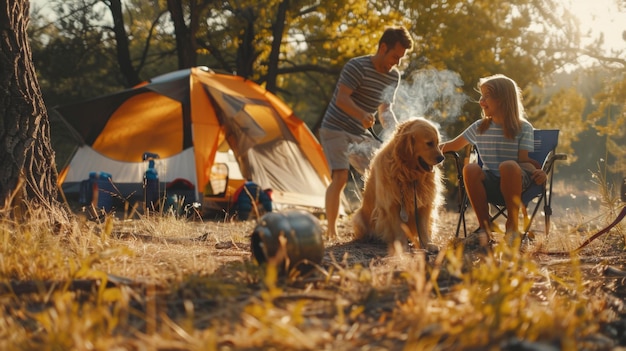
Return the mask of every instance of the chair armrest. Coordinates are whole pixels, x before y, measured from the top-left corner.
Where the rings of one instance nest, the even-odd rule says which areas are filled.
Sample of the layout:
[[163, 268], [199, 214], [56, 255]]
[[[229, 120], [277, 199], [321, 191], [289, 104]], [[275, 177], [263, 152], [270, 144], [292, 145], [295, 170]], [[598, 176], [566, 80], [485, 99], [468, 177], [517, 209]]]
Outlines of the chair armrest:
[[567, 155], [562, 153], [557, 153], [551, 152], [546, 159], [542, 167], [542, 170], [546, 173], [550, 173], [554, 165], [554, 162], [558, 160], [565, 160], [567, 159]]
[[454, 151], [448, 151], [443, 154], [447, 156], [449, 155], [455, 158], [455, 163], [456, 169], [460, 180], [462, 177], [462, 168], [463, 170], [464, 163], [458, 152]]

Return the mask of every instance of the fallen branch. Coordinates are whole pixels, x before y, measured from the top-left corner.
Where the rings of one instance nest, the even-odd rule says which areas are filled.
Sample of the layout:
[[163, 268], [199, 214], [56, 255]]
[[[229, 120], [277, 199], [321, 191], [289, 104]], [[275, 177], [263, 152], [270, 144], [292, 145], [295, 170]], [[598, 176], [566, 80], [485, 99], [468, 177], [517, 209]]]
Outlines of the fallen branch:
[[206, 233], [198, 237], [189, 238], [173, 237], [160, 237], [152, 235], [145, 234], [141, 234], [126, 232], [114, 232], [110, 235], [114, 238], [119, 239], [137, 239], [148, 242], [153, 242], [176, 243], [185, 243], [203, 241], [207, 241], [209, 234], [210, 233]]
[[[25, 281], [18, 281], [0, 282], [0, 294], [8, 294], [12, 293], [18, 295], [37, 293], [48, 292], [54, 290], [85, 291], [91, 291], [95, 288], [97, 288], [102, 284], [102, 280], [90, 279], [75, 279], [70, 281], [29, 280]], [[130, 279], [109, 274], [107, 275], [106, 286], [107, 288], [123, 286], [142, 287], [145, 285]]]

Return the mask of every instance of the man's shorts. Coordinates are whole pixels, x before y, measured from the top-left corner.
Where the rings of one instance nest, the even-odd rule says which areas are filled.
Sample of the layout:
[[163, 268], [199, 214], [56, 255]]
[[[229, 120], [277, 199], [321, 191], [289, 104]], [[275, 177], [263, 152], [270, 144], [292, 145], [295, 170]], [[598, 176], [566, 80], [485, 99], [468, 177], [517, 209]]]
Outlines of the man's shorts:
[[349, 169], [351, 164], [358, 160], [359, 165], [353, 164], [360, 172], [362, 168], [366, 168], [373, 153], [380, 145], [380, 143], [367, 134], [357, 135], [344, 131], [325, 128], [319, 128], [320, 142], [322, 146], [328, 163], [331, 170]]
[[[504, 199], [500, 189], [500, 176], [495, 175], [492, 171], [488, 170], [484, 170], [485, 178], [483, 182], [486, 192], [488, 201], [497, 204], [505, 204]], [[524, 191], [531, 186], [531, 172], [528, 170], [522, 168], [522, 191]]]

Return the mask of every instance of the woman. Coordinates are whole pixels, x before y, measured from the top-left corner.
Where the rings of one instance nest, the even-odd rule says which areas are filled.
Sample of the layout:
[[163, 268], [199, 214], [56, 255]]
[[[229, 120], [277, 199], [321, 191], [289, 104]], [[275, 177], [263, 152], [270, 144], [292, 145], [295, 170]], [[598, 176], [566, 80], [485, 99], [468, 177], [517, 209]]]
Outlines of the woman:
[[508, 215], [506, 223], [507, 241], [512, 242], [519, 234], [519, 212], [521, 204], [521, 194], [533, 181], [539, 185], [546, 181], [546, 175], [537, 162], [529, 158], [529, 153], [534, 149], [534, 134], [532, 125], [525, 119], [521, 91], [513, 80], [503, 75], [499, 74], [480, 79], [478, 85], [481, 95], [479, 102], [482, 112], [482, 118], [471, 125], [462, 133], [454, 139], [441, 145], [442, 152], [457, 151], [470, 144], [475, 146], [480, 156], [483, 166], [472, 162], [464, 167], [463, 173], [466, 190], [480, 226], [481, 232], [485, 232], [487, 237], [481, 236], [481, 244], [485, 245], [491, 236], [492, 226], [490, 219], [488, 201], [504, 200]]

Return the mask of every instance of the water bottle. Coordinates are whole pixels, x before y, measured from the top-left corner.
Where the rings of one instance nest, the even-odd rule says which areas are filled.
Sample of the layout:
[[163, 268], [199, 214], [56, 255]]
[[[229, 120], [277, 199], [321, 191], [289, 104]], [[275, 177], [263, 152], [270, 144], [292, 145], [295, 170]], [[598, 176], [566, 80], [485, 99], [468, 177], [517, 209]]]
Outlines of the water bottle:
[[98, 209], [102, 209], [107, 212], [112, 210], [113, 204], [113, 199], [115, 191], [112, 181], [112, 175], [108, 173], [104, 172], [99, 172], [96, 177], [97, 188], [97, 194], [98, 192], [96, 203]]
[[159, 202], [159, 182], [158, 173], [155, 167], [155, 163], [154, 159], [148, 159], [148, 167], [144, 175], [144, 201], [147, 211], [154, 210], [155, 212], [158, 208]]

